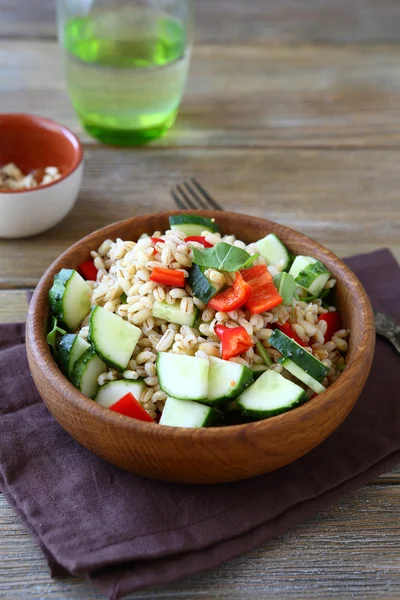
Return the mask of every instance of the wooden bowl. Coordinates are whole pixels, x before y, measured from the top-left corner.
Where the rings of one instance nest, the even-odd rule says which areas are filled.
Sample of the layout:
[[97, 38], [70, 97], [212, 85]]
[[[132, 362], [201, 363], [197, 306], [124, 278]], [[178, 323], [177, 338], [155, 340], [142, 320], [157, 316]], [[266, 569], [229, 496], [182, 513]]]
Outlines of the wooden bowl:
[[50, 267], [39, 282], [30, 305], [27, 326], [27, 349], [29, 364], [36, 386], [48, 409], [65, 430], [84, 446], [102, 458], [131, 472], [152, 478], [178, 482], [199, 483], [212, 483], [233, 481], [252, 477], [281, 467], [296, 460], [317, 446], [337, 428], [350, 412], [363, 388], [371, 366], [375, 341], [373, 313], [367, 296], [359, 281], [349, 268], [331, 252], [316, 242], [295, 231], [278, 224], [257, 218], [228, 212], [195, 211], [205, 216], [216, 218], [223, 234], [234, 234], [248, 243], [258, 239], [270, 232], [276, 233], [293, 253], [311, 255], [322, 261], [337, 279], [337, 303], [345, 325], [351, 329], [348, 365], [337, 381], [323, 393], [294, 410], [262, 421], [236, 426], [202, 429], [174, 428], [134, 420], [102, 407], [80, 393], [63, 375], [55, 363], [46, 342], [46, 332], [49, 310], [47, 296], [55, 274], [63, 267], [75, 268], [107, 238], [116, 239], [137, 240], [141, 233], [168, 229], [168, 217], [180, 211], [162, 213], [132, 218], [103, 228], [82, 239], [61, 255]]

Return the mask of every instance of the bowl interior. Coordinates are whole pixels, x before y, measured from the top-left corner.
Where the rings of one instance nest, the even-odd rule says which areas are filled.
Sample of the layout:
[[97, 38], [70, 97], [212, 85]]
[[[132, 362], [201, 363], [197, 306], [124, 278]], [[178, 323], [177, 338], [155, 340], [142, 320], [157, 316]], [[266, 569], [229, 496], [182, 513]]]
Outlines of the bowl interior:
[[82, 148], [80, 142], [68, 129], [53, 121], [42, 117], [20, 114], [2, 114], [0, 118], [0, 167], [12, 161], [22, 170], [24, 174], [34, 173], [38, 181], [42, 179], [45, 167], [50, 166], [57, 167], [62, 176], [66, 176], [76, 168], [82, 159]]

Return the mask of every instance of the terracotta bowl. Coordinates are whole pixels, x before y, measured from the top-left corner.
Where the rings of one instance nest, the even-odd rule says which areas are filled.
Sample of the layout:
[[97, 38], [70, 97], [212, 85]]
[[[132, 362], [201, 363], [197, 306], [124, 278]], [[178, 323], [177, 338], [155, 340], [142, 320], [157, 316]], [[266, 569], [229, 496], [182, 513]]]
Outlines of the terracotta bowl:
[[45, 166], [56, 166], [61, 174], [61, 178], [45, 185], [29, 189], [17, 190], [0, 190], [0, 238], [19, 238], [38, 234], [50, 228], [63, 219], [72, 207], [76, 199], [81, 183], [83, 171], [83, 153], [81, 143], [73, 133], [63, 126], [46, 118], [27, 114], [0, 114], [0, 167], [12, 161], [26, 174], [33, 173], [38, 181], [42, 180]]
[[137, 421], [103, 408], [80, 393], [63, 375], [54, 362], [45, 338], [49, 312], [47, 296], [55, 273], [63, 267], [75, 268], [105, 239], [119, 237], [126, 240], [137, 240], [141, 233], [168, 229], [168, 216], [180, 212], [172, 211], [129, 219], [101, 229], [84, 238], [61, 255], [50, 267], [39, 282], [30, 305], [27, 327], [27, 349], [30, 368], [37, 388], [47, 407], [63, 428], [85, 447], [111, 463], [135, 473], [153, 478], [178, 482], [209, 483], [233, 481], [252, 477], [281, 467], [294, 461], [317, 446], [337, 428], [350, 412], [363, 388], [370, 369], [374, 350], [375, 334], [372, 310], [367, 296], [360, 282], [348, 267], [331, 252], [316, 242], [293, 230], [266, 220], [227, 212], [197, 211], [198, 214], [216, 218], [222, 232], [226, 234], [235, 234], [248, 243], [258, 239], [270, 232], [276, 233], [293, 253], [309, 254], [321, 260], [337, 278], [337, 304], [346, 327], [351, 329], [348, 365], [337, 381], [323, 393], [292, 411], [261, 421], [242, 425], [204, 429], [175, 428]]

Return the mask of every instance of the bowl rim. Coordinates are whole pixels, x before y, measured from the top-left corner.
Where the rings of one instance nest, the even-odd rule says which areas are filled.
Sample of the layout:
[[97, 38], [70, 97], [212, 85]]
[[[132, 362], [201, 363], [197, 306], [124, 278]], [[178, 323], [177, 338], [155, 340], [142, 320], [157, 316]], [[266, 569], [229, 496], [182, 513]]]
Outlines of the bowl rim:
[[[238, 220], [242, 217], [263, 221], [266, 226], [272, 225], [284, 230], [290, 235], [300, 236], [308, 245], [312, 254], [316, 249], [327, 258], [333, 260], [341, 273], [345, 274], [352, 287], [352, 295], [363, 305], [360, 320], [362, 327], [359, 345], [372, 351], [362, 353], [356, 352], [338, 379], [322, 393], [292, 410], [261, 420], [243, 424], [208, 428], [187, 428], [157, 425], [157, 437], [161, 439], [176, 440], [177, 436], [193, 441], [194, 437], [210, 444], [218, 435], [219, 439], [241, 433], [247, 436], [267, 431], [269, 427], [277, 428], [286, 427], [288, 423], [294, 424], [300, 416], [312, 424], [314, 415], [320, 412], [322, 407], [336, 401], [337, 397], [346, 393], [346, 389], [352, 384], [353, 376], [363, 371], [366, 379], [369, 372], [374, 352], [375, 342], [375, 333], [373, 313], [369, 299], [360, 281], [348, 266], [332, 252], [311, 238], [289, 227], [263, 218], [226, 211], [222, 213]], [[34, 331], [42, 331], [43, 327], [38, 308], [43, 295], [47, 295], [52, 283], [54, 274], [62, 267], [63, 259], [81, 246], [82, 242], [89, 242], [101, 233], [106, 240], [109, 231], [113, 233], [114, 228], [126, 226], [138, 220], [158, 217], [162, 218], [182, 214], [181, 209], [162, 212], [145, 214], [118, 221], [96, 230], [80, 239], [62, 253], [47, 269], [37, 285], [29, 306], [26, 328], [26, 340], [33, 358], [47, 378], [53, 388], [63, 388], [63, 392], [76, 410], [87, 412], [109, 424], [122, 426], [130, 433], [150, 431], [149, 427], [154, 428], [155, 424], [133, 419], [103, 407], [81, 393], [63, 374], [53, 359], [45, 334], [34, 337]], [[185, 210], [185, 214], [196, 214], [218, 219], [222, 212], [209, 210]], [[332, 389], [335, 393], [332, 398]]]
[[32, 188], [12, 190], [6, 190], [0, 189], [0, 195], [19, 195], [31, 192], [37, 192], [61, 183], [77, 170], [81, 164], [83, 159], [83, 144], [75, 134], [66, 126], [54, 120], [44, 116], [27, 113], [0, 113], [0, 134], [1, 132], [1, 123], [2, 119], [16, 120], [21, 118], [35, 124], [40, 129], [42, 124], [48, 124], [59, 130], [62, 135], [74, 146], [74, 158], [72, 164], [64, 174], [57, 180]]

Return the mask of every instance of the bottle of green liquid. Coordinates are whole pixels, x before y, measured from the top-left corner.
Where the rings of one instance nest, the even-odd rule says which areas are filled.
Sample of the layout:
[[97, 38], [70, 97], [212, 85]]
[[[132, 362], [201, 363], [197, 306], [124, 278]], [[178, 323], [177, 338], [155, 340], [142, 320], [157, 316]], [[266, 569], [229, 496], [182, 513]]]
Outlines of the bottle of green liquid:
[[[59, 0], [58, 8], [61, 43], [64, 51], [67, 85], [72, 103], [84, 127], [91, 135], [108, 144], [128, 146], [144, 143], [163, 135], [174, 123], [186, 81], [190, 57], [190, 48], [186, 23], [174, 16], [154, 9], [155, 2], [148, 2], [152, 7], [132, 1], [124, 5], [118, 2], [95, 5], [88, 14], [68, 17], [68, 6], [73, 0]], [[186, 0], [182, 4], [189, 5]]]

